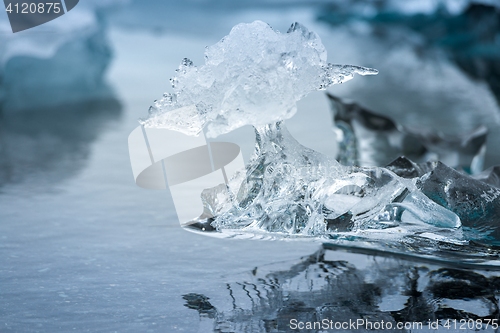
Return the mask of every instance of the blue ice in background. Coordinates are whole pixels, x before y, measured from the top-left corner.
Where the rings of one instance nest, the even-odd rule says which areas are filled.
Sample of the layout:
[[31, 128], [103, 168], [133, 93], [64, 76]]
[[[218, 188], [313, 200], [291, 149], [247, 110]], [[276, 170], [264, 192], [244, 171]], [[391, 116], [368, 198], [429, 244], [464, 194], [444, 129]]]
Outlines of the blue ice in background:
[[38, 183], [48, 186], [77, 173], [81, 168], [81, 163], [89, 153], [88, 144], [96, 139], [101, 128], [110, 121], [119, 118], [121, 111], [121, 106], [112, 88], [106, 81], [104, 76], [112, 58], [112, 50], [106, 35], [105, 20], [100, 12], [112, 5], [116, 5], [119, 1], [98, 2], [94, 1], [78, 6], [78, 10], [37, 28], [15, 34], [11, 32], [7, 17], [3, 12], [0, 21], [1, 30], [0, 39], [0, 106], [2, 118], [0, 135], [1, 139], [0, 152], [0, 184], [23, 182], [27, 177], [32, 185]]
[[[490, 318], [497, 315], [498, 273], [440, 263], [421, 263], [374, 253], [348, 254], [327, 248], [329, 258], [315, 259], [309, 271], [329, 271], [311, 283], [312, 275], [306, 274], [308, 264], [297, 268], [300, 258], [317, 252], [319, 244], [221, 239], [213, 239], [186, 232], [179, 227], [169, 194], [136, 189], [130, 170], [125, 139], [152, 102], [164, 93], [182, 57], [193, 57], [194, 63], [202, 63], [203, 47], [214, 44], [236, 24], [260, 19], [285, 32], [291, 22], [299, 21], [320, 35], [332, 62], [359, 64], [376, 68], [381, 72], [368, 81], [356, 80], [328, 91], [344, 100], [349, 99], [404, 126], [430, 129], [450, 135], [469, 133], [482, 124], [488, 128], [484, 169], [499, 163], [498, 96], [494, 87], [498, 40], [498, 21], [481, 20], [466, 31], [480, 27], [485, 33], [481, 38], [465, 36], [474, 49], [469, 60], [458, 60], [453, 50], [437, 42], [408, 20], [414, 13], [435, 14], [435, 2], [383, 2], [397, 14], [394, 22], [373, 22], [378, 7], [364, 4], [363, 15], [337, 24], [328, 19], [336, 2], [276, 1], [269, 2], [199, 1], [175, 2], [143, 0], [117, 4], [113, 7], [89, 10], [82, 2], [67, 15], [38, 28], [14, 35], [2, 27], [2, 57], [11, 40], [37, 46], [4, 62], [1, 70], [0, 169], [0, 322], [3, 332], [34, 332], [101, 331], [200, 332], [221, 331], [288, 332], [286, 325], [291, 317], [306, 319], [318, 314], [338, 320], [366, 316], [367, 309], [380, 319], [407, 320]], [[320, 92], [299, 103], [297, 115], [287, 123], [290, 132], [302, 144], [334, 157], [337, 152], [328, 99]], [[241, 146], [247, 160], [253, 148], [251, 128], [226, 136]], [[273, 281], [281, 292], [255, 298], [252, 290], [266, 287]], [[459, 1], [462, 5], [452, 10], [450, 18], [457, 17], [473, 2]], [[498, 15], [497, 9], [483, 7], [488, 15]], [[428, 4], [429, 10], [415, 9], [421, 3]], [[53, 40], [67, 40], [71, 34], [71, 41], [52, 44]], [[447, 21], [437, 14], [437, 23]]]
[[[0, 53], [2, 80], [1, 86], [2, 90], [1, 100], [4, 113], [29, 109], [35, 107], [56, 106], [66, 103], [91, 98], [106, 98], [112, 94], [111, 90], [104, 81], [104, 75], [112, 57], [112, 51], [106, 36], [106, 25], [103, 12], [111, 7], [125, 3], [125, 1], [113, 0], [111, 1], [86, 1], [81, 4], [76, 12], [69, 15], [64, 15], [54, 21], [33, 30], [15, 34], [9, 33], [9, 23], [6, 15], [2, 15], [0, 22], [2, 31]], [[30, 91], [28, 99], [25, 92]]]

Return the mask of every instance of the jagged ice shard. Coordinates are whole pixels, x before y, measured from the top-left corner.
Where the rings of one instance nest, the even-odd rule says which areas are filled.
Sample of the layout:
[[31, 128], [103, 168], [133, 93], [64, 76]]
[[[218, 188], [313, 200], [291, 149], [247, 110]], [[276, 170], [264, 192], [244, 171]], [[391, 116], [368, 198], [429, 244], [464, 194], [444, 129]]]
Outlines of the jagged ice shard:
[[293, 24], [286, 35], [273, 30], [267, 23], [256, 21], [250, 24], [240, 24], [234, 27], [229, 34], [216, 44], [206, 48], [204, 66], [198, 68], [188, 59], [183, 60], [177, 72], [177, 76], [171, 79], [174, 94], [166, 94], [151, 107], [149, 118], [141, 122], [145, 127], [164, 128], [177, 130], [186, 134], [199, 134], [206, 125], [208, 136], [214, 137], [246, 125], [261, 126], [290, 118], [296, 113], [296, 102], [312, 91], [350, 80], [355, 74], [366, 75], [376, 74], [377, 70], [356, 66], [333, 65], [326, 62], [326, 51], [318, 35], [309, 31], [298, 23]]
[[[284, 122], [296, 113], [296, 102], [310, 92], [352, 79], [354, 74], [367, 75], [377, 74], [376, 70], [357, 66], [333, 65], [326, 62], [326, 52], [319, 36], [297, 23], [293, 24], [286, 34], [279, 33], [263, 22], [257, 21], [250, 24], [240, 24], [234, 27], [228, 35], [205, 51], [205, 66], [195, 67], [189, 59], [183, 60], [172, 82], [174, 93], [166, 94], [151, 107], [149, 118], [140, 121], [145, 128], [162, 128], [178, 131], [188, 135], [197, 135], [206, 130], [208, 136], [215, 137], [246, 125], [255, 126], [256, 142], [254, 154], [245, 169], [230, 180], [230, 185], [221, 185], [207, 189], [200, 193], [205, 210], [201, 217], [186, 227], [219, 235], [267, 238], [314, 238], [325, 242], [416, 253], [420, 255], [445, 255], [459, 251], [466, 246], [476, 246], [474, 254], [461, 256], [466, 260], [481, 261], [485, 252], [480, 250], [481, 245], [469, 244], [471, 239], [491, 245], [496, 243], [494, 228], [489, 230], [485, 222], [481, 221], [481, 233], [489, 237], [479, 238], [472, 230], [475, 225], [468, 220], [467, 228], [462, 228], [460, 208], [453, 206], [454, 198], [445, 202], [432, 198], [432, 193], [446, 192], [450, 186], [449, 180], [458, 178], [446, 175], [447, 171], [438, 168], [429, 173], [413, 177], [398, 176], [392, 168], [344, 166], [332, 159], [301, 145], [288, 133]], [[445, 180], [441, 182], [434, 179], [444, 172]], [[488, 218], [497, 211], [490, 208]], [[477, 190], [491, 190], [485, 185]], [[484, 196], [477, 192], [478, 201]]]

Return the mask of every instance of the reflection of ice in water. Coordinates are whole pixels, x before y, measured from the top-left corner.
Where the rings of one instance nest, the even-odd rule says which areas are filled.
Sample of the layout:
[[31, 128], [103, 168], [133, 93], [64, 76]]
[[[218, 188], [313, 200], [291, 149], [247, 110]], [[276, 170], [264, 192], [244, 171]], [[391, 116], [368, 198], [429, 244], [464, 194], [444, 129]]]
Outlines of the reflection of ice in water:
[[0, 188], [9, 183], [28, 183], [31, 189], [42, 187], [49, 188], [79, 173], [85, 165], [85, 161], [89, 158], [91, 145], [108, 125], [121, 117], [121, 104], [111, 95], [108, 100], [96, 101], [88, 101], [47, 108], [37, 108], [29, 112], [10, 113], [5, 115], [0, 123]]
[[[217, 187], [203, 193], [203, 199], [208, 211], [221, 213], [206, 220], [219, 231], [230, 230], [237, 233], [269, 233], [286, 237], [295, 236], [314, 236], [340, 240], [374, 240], [409, 245], [408, 240], [415, 237], [426, 239], [434, 243], [442, 241], [454, 244], [465, 244], [471, 233], [462, 233], [460, 218], [451, 198], [448, 205], [436, 198], [431, 200], [419, 190], [417, 179], [405, 179], [384, 168], [369, 168], [347, 167], [299, 144], [288, 134], [283, 121], [295, 114], [295, 103], [309, 92], [351, 79], [354, 73], [375, 74], [375, 70], [352, 66], [331, 65], [326, 63], [326, 52], [318, 36], [299, 24], [293, 24], [287, 34], [279, 34], [262, 22], [236, 25], [229, 35], [207, 50], [205, 66], [197, 68], [185, 58], [172, 81], [175, 94], [167, 94], [150, 109], [150, 117], [142, 122], [147, 127], [167, 128], [190, 134], [199, 133], [205, 125], [210, 135], [216, 136], [250, 123], [256, 128], [256, 145], [254, 155], [246, 169], [246, 176], [238, 192], [227, 195], [225, 187]], [[471, 238], [481, 240], [494, 230], [482, 224], [478, 234]], [[220, 206], [229, 203], [230, 210], [220, 212]], [[197, 115], [185, 114], [186, 107]], [[218, 198], [218, 202], [210, 202], [209, 197]], [[226, 202], [221, 203], [220, 197], [226, 195]], [[189, 119], [202, 119], [195, 122]], [[416, 252], [425, 251], [417, 248]]]
[[0, 15], [0, 114], [0, 186], [11, 183], [26, 182], [33, 186], [55, 184], [80, 171], [89, 155], [89, 146], [110, 121], [118, 118], [121, 113], [121, 106], [105, 79], [105, 72], [112, 58], [111, 48], [108, 42], [103, 17], [97, 13], [104, 8], [125, 2], [121, 0], [91, 1], [80, 1], [75, 8], [58, 18], [43, 25], [13, 34], [9, 25], [6, 13]]
[[[472, 271], [429, 263], [415, 262], [402, 259], [380, 256], [374, 257], [323, 249], [292, 264], [288, 262], [261, 267], [256, 267], [253, 271], [228, 281], [225, 302], [211, 299], [204, 295], [191, 293], [183, 296], [186, 307], [198, 311], [200, 318], [200, 329], [210, 327], [215, 330], [239, 332], [289, 332], [291, 323], [304, 322], [328, 322], [339, 323], [359, 320], [360, 325], [346, 332], [371, 332], [368, 322], [389, 323], [395, 328], [397, 322], [422, 323], [422, 327], [412, 326], [396, 332], [429, 331], [427, 322], [439, 322], [437, 329], [445, 329], [446, 320], [473, 321], [480, 319], [495, 318], [498, 307], [498, 272]], [[490, 325], [478, 325], [488, 333], [496, 330]], [[324, 332], [336, 332], [341, 330], [334, 327], [324, 326]], [[465, 324], [463, 332], [472, 332], [476, 330], [475, 325], [468, 328]], [[310, 331], [321, 332], [320, 328]]]

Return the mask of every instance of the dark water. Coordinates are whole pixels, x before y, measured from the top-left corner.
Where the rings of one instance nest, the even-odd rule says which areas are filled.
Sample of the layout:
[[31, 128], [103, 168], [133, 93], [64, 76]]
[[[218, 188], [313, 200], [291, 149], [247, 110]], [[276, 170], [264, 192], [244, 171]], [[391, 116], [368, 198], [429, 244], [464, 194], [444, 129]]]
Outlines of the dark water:
[[[375, 322], [423, 322], [423, 328], [398, 331], [434, 331], [427, 323], [439, 321], [439, 331], [465, 331], [442, 325], [481, 320], [481, 329], [493, 331], [490, 320], [499, 319], [499, 273], [486, 269], [474, 269], [389, 257], [379, 254], [356, 254], [321, 248], [319, 243], [213, 239], [181, 230], [168, 191], [146, 191], [135, 186], [128, 157], [127, 138], [151, 103], [169, 88], [168, 79], [183, 57], [191, 57], [196, 64], [203, 61], [203, 48], [219, 40], [236, 23], [262, 19], [282, 31], [293, 21], [300, 21], [320, 35], [329, 52], [329, 62], [368, 65], [380, 69], [379, 77], [354, 80], [330, 91], [405, 122], [452, 132], [462, 132], [483, 123], [491, 129], [486, 166], [498, 163], [498, 104], [488, 82], [468, 75], [438, 47], [423, 52], [414, 31], [374, 32], [362, 24], [336, 27], [316, 21], [324, 7], [284, 6], [249, 6], [227, 9], [169, 5], [153, 14], [153, 4], [133, 2], [131, 6], [107, 11], [99, 28], [105, 39], [95, 41], [95, 34], [83, 35], [67, 54], [87, 55], [61, 67], [46, 63], [16, 81], [15, 62], [8, 66], [11, 86], [0, 86], [2, 91], [29, 102], [3, 105], [0, 120], [0, 332], [291, 332], [290, 321], [314, 322], [326, 319], [336, 322], [363, 319]], [[302, 144], [333, 155], [335, 148], [327, 100], [320, 92], [299, 103], [299, 112], [287, 125]], [[249, 129], [228, 136], [240, 144], [247, 156], [253, 145]], [[46, 67], [65, 79], [48, 81]], [[53, 102], [58, 91], [68, 98]], [[45, 99], [37, 87], [48, 86]], [[67, 68], [94, 68], [92, 73]], [[294, 331], [316, 332], [320, 329]]]
[[329, 331], [358, 331], [362, 332], [392, 330], [400, 332], [415, 331], [434, 331], [439, 328], [455, 331], [467, 331], [488, 330], [487, 324], [496, 322], [498, 315], [499, 276], [489, 271], [459, 269], [455, 267], [410, 261], [379, 255], [362, 255], [320, 248], [316, 253], [293, 262], [274, 264], [256, 268], [244, 275], [227, 283], [225, 290], [221, 288], [220, 292], [226, 292], [231, 297], [231, 304], [213, 305], [207, 296], [194, 293], [184, 295], [185, 306], [198, 311], [201, 323], [207, 328], [213, 326], [215, 332], [281, 332], [302, 331], [306, 332]]

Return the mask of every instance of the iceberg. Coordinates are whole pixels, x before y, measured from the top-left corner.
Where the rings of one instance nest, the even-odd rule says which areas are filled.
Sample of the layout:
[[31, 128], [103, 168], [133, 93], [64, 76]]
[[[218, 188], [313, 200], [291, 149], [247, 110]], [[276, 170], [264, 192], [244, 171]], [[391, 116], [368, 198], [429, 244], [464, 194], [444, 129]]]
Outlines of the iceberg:
[[[236, 25], [229, 34], [216, 44], [206, 48], [205, 65], [198, 68], [188, 59], [183, 60], [175, 77], [171, 79], [174, 93], [167, 93], [150, 108], [149, 117], [139, 121], [145, 129], [166, 129], [193, 136], [205, 133], [210, 137], [215, 137], [245, 125], [251, 125], [255, 128], [256, 140], [254, 154], [244, 170], [235, 173], [230, 180], [199, 193], [205, 210], [200, 217], [183, 225], [187, 229], [217, 236], [286, 239], [307, 238], [324, 242], [380, 248], [391, 251], [402, 251], [423, 255], [444, 255], [464, 249], [472, 241], [489, 246], [497, 244], [497, 230], [490, 226], [498, 216], [498, 190], [480, 180], [461, 174], [439, 163], [420, 165], [403, 158], [385, 168], [344, 165], [298, 143], [286, 129], [285, 121], [295, 114], [297, 101], [312, 91], [348, 81], [356, 75], [377, 75], [377, 70], [358, 66], [330, 64], [326, 62], [326, 52], [318, 35], [297, 23], [292, 24], [287, 33], [281, 35], [264, 22]], [[470, 194], [481, 209], [470, 212], [462, 200]], [[486, 256], [495, 256], [496, 252], [491, 249]], [[473, 190], [466, 188], [469, 181]]]
[[456, 215], [444, 209], [421, 194], [413, 182], [399, 177], [388, 169], [378, 168], [346, 167], [336, 161], [300, 145], [288, 132], [282, 122], [256, 129], [257, 142], [254, 155], [247, 167], [246, 177], [236, 195], [235, 205], [229, 210], [219, 215], [212, 224], [220, 229], [239, 229], [274, 232], [290, 235], [315, 236], [337, 236], [345, 232], [351, 235], [363, 230], [379, 230], [397, 226], [403, 217], [403, 211], [407, 211], [425, 221], [424, 225], [411, 227], [428, 231], [432, 226], [456, 228], [460, 227], [460, 221]]
[[400, 157], [388, 165], [387, 168], [402, 177], [417, 179], [416, 185], [426, 196], [446, 208], [456, 213], [460, 218], [464, 232], [468, 239], [492, 243], [499, 245], [498, 241], [500, 237], [498, 227], [500, 220], [500, 190], [498, 182], [498, 167], [492, 167], [481, 174], [473, 177], [453, 169], [438, 161], [417, 164], [404, 157]]
[[[82, 2], [67, 14], [36, 28], [13, 34], [6, 15], [0, 16], [0, 94], [0, 112], [4, 114], [38, 110], [42, 108], [58, 108], [62, 105], [91, 100], [102, 101], [113, 99], [114, 92], [105, 79], [105, 73], [112, 59], [112, 51], [107, 36], [106, 22], [102, 10], [120, 4], [125, 0], [116, 0], [96, 1], [92, 0]], [[25, 98], [28, 91], [30, 98]]]
[[462, 169], [473, 174], [478, 174], [482, 172], [484, 163], [488, 130], [484, 125], [479, 126], [472, 132], [454, 136], [429, 129], [422, 129], [410, 128], [399, 123], [387, 116], [381, 115], [354, 102], [346, 101], [331, 94], [327, 94], [331, 104], [332, 117], [334, 121], [337, 140], [340, 147], [336, 160], [345, 165], [370, 166], [382, 166], [401, 156], [405, 156], [416, 162], [425, 162], [431, 160], [439, 160], [454, 168]]

